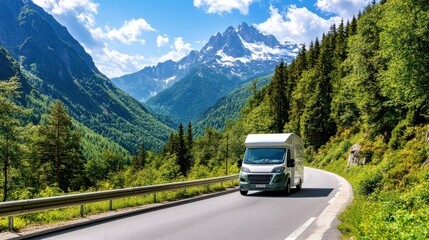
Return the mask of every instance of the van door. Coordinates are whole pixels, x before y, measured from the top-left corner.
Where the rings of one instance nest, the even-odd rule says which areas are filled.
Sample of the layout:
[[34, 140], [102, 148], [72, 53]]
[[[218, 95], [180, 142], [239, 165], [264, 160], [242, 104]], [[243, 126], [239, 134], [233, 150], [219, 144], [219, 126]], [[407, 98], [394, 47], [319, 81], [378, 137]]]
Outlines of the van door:
[[289, 149], [287, 149], [287, 163], [286, 161], [288, 172], [289, 170], [290, 178], [290, 182], [289, 182], [291, 187], [295, 186], [295, 170], [296, 166], [295, 159], [292, 159], [291, 156], [291, 150]]

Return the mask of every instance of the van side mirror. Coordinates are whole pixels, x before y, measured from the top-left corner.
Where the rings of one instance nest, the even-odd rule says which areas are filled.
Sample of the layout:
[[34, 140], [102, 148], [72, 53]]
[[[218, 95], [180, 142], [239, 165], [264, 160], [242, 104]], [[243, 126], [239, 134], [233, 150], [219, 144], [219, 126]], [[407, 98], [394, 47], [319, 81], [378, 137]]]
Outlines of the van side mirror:
[[237, 167], [240, 168], [242, 167], [243, 160], [239, 158], [237, 161]]
[[295, 160], [293, 159], [288, 159], [287, 162], [287, 167], [295, 167]]

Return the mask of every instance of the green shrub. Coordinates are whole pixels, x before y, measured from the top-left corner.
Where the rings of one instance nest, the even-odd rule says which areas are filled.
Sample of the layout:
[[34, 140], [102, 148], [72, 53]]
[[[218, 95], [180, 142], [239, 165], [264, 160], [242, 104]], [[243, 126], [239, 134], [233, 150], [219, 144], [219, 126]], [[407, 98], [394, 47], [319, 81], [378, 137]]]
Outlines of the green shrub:
[[391, 137], [388, 144], [390, 149], [397, 149], [401, 147], [405, 144], [405, 133], [408, 125], [408, 121], [407, 120], [403, 120], [398, 123], [398, 124], [393, 130], [391, 134]]
[[381, 172], [377, 170], [378, 171], [372, 171], [366, 174], [364, 178], [360, 180], [359, 185], [357, 190], [359, 194], [365, 195], [369, 195], [374, 192], [380, 189], [381, 183], [382, 185], [383, 176]]

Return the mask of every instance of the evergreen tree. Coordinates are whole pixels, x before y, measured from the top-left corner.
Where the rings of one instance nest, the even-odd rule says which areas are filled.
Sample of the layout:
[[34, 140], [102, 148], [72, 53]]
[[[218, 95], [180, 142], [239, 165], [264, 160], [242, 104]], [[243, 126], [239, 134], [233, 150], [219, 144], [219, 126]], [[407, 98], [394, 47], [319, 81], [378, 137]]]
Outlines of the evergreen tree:
[[378, 24], [381, 14], [377, 8], [367, 8], [366, 14], [361, 16], [358, 22], [356, 34], [351, 37], [350, 52], [349, 57], [345, 62], [351, 70], [345, 79], [345, 85], [351, 86], [351, 90], [355, 96], [354, 101], [359, 111], [360, 120], [363, 125], [363, 130], [373, 136], [386, 131], [386, 125], [384, 121], [385, 109], [383, 107], [384, 98], [381, 93], [381, 85], [379, 79], [379, 71], [384, 68], [379, 55], [380, 30]]
[[252, 97], [255, 98], [258, 92], [257, 83], [258, 83], [258, 79], [254, 79], [256, 80], [253, 80], [249, 89], [249, 91], [250, 89], [252, 93]]
[[354, 66], [349, 64], [349, 60], [345, 61], [348, 55], [347, 48], [347, 39], [352, 37], [353, 32], [346, 30], [350, 28], [349, 21], [345, 28], [343, 22], [341, 22], [338, 28], [335, 40], [334, 63], [332, 77], [333, 93], [331, 107], [331, 115], [335, 122], [338, 129], [342, 129], [351, 126], [356, 123], [359, 115], [354, 96], [356, 93], [355, 84], [351, 82], [348, 76]]
[[140, 170], [144, 168], [146, 164], [147, 153], [145, 147], [145, 146], [143, 142], [138, 153], [135, 157], [134, 155], [132, 159], [131, 165], [134, 170]]
[[339, 67], [344, 60], [346, 59], [347, 55], [347, 33], [344, 24], [343, 20], [342, 20], [338, 27], [337, 32], [335, 36], [335, 48], [334, 55], [335, 67]]
[[303, 72], [307, 69], [308, 65], [307, 64], [307, 51], [304, 43], [300, 52], [296, 58], [289, 66], [289, 78], [287, 90], [287, 94], [289, 101], [289, 107], [288, 111], [289, 118], [284, 129], [287, 132], [292, 132], [300, 134], [299, 119], [302, 113], [303, 105], [303, 101], [302, 86], [303, 82], [301, 80]]
[[357, 21], [356, 17], [353, 16], [352, 20], [348, 26], [347, 29], [347, 34], [348, 36], [355, 35], [357, 30]]
[[190, 169], [194, 162], [193, 149], [193, 145], [194, 143], [192, 126], [191, 122], [189, 122], [187, 127], [186, 140], [186, 144], [187, 154], [186, 153], [187, 162], [189, 163], [189, 167], [188, 171]]
[[193, 147], [193, 133], [192, 126], [191, 122], [189, 122], [187, 128], [186, 140], [187, 150], [188, 148], [190, 153], [191, 152]]
[[313, 146], [317, 149], [325, 143], [335, 132], [335, 126], [330, 116], [332, 87], [331, 82], [332, 61], [334, 49], [334, 37], [335, 27], [333, 27], [331, 33], [322, 37], [322, 44], [316, 67], [316, 83], [315, 88], [312, 89], [310, 93], [302, 116], [301, 117], [301, 134], [306, 144]]
[[307, 55], [306, 54], [307, 58], [306, 62], [308, 65], [307, 69], [309, 69], [315, 67], [317, 63], [319, 57], [320, 49], [320, 43], [318, 38], [316, 38], [315, 42], [311, 41], [309, 51]]
[[278, 133], [283, 132], [284, 126], [286, 122], [287, 122], [289, 118], [288, 114], [289, 104], [289, 100], [286, 95], [287, 93], [288, 75], [287, 68], [283, 61], [276, 67], [274, 75], [270, 84], [268, 93], [272, 109], [273, 119], [274, 123], [273, 130]]
[[179, 125], [176, 154], [177, 156], [177, 164], [180, 166], [180, 170], [182, 174], [186, 177], [189, 170], [191, 166], [191, 162], [190, 162], [188, 150], [186, 144], [186, 143], [183, 126], [181, 122]]
[[80, 135], [78, 131], [74, 131], [71, 118], [68, 113], [62, 102], [58, 100], [55, 100], [49, 110], [47, 125], [41, 127], [39, 132], [40, 138], [38, 144], [38, 156], [42, 166], [41, 173], [44, 177], [41, 178], [45, 180], [47, 185], [55, 184], [64, 191], [80, 189], [83, 182], [84, 170], [84, 158], [80, 148]]
[[306, 70], [308, 66], [307, 63], [307, 51], [306, 46], [304, 43], [301, 48], [301, 50], [298, 55], [289, 68], [290, 68], [290, 72], [289, 74], [291, 79], [292, 79], [291, 83], [293, 83], [295, 87], [297, 83], [303, 72], [304, 71]]

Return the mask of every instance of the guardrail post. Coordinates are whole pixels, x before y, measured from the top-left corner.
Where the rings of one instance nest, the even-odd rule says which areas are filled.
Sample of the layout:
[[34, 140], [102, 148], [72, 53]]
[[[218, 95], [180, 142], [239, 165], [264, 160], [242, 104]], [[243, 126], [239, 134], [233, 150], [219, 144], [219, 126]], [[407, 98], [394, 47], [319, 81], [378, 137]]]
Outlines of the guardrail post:
[[109, 203], [109, 211], [112, 211], [113, 209], [113, 202], [112, 204], [113, 200], [110, 200]]
[[84, 215], [84, 205], [81, 205], [80, 208], [80, 215], [83, 219]]
[[14, 226], [13, 222], [13, 218], [14, 217], [10, 216], [8, 218], [8, 227], [10, 232], [13, 232], [13, 224]]
[[156, 203], [157, 201], [156, 197], [156, 193], [154, 193], [153, 196], [153, 202]]

